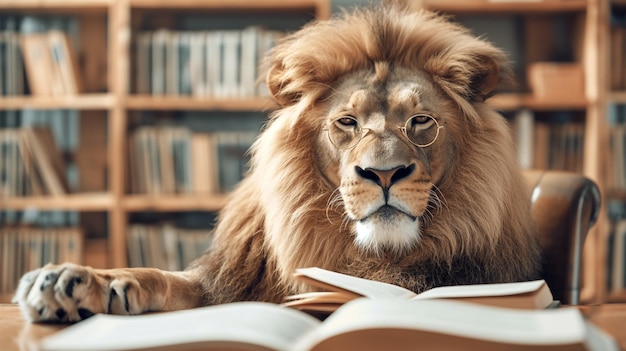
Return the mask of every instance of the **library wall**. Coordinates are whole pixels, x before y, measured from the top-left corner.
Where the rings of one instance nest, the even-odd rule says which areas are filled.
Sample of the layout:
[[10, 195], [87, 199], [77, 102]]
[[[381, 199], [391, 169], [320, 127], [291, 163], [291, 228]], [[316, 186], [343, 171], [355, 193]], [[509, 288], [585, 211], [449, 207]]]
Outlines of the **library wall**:
[[272, 104], [265, 87], [256, 80], [262, 73], [261, 61], [264, 54], [286, 32], [296, 30], [313, 19], [328, 17], [330, 10], [327, 1], [305, 0], [293, 3], [252, 1], [242, 8], [202, 0], [194, 4], [156, 5], [149, 1], [96, 0], [82, 3], [60, 1], [40, 4], [0, 4], [0, 246], [0, 301], [7, 301], [21, 274], [49, 262], [76, 262], [96, 267], [147, 266], [181, 270], [211, 244], [209, 232], [215, 221], [215, 212], [224, 204], [225, 198], [246, 172], [248, 159], [246, 152], [264, 124]]

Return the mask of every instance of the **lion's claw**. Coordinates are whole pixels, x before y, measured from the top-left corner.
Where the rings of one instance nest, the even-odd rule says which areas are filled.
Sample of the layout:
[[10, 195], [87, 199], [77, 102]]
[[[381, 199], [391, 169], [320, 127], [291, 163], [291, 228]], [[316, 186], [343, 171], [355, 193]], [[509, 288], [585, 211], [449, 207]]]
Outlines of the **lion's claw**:
[[29, 272], [22, 277], [13, 301], [19, 304], [25, 316], [30, 320], [36, 322], [44, 321], [49, 322], [76, 322], [89, 317], [96, 313], [107, 312], [103, 307], [102, 292], [106, 290], [106, 286], [99, 286], [99, 282], [93, 277], [95, 273], [89, 268], [73, 264], [65, 264], [61, 265], [48, 265], [42, 268]]

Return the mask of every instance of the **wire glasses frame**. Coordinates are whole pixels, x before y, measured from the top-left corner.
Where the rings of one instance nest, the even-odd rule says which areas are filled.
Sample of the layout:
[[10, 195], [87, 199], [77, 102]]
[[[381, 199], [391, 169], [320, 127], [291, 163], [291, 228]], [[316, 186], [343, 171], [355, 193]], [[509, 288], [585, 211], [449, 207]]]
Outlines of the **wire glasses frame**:
[[[421, 148], [427, 147], [431, 145], [436, 141], [443, 126], [432, 116], [424, 114], [416, 114], [407, 119], [404, 126], [399, 126], [398, 128], [411, 144]], [[338, 149], [349, 149], [355, 147], [360, 141], [370, 130], [369, 128], [361, 128], [356, 118], [349, 116], [343, 116], [332, 121], [324, 130], [327, 131], [330, 142]]]

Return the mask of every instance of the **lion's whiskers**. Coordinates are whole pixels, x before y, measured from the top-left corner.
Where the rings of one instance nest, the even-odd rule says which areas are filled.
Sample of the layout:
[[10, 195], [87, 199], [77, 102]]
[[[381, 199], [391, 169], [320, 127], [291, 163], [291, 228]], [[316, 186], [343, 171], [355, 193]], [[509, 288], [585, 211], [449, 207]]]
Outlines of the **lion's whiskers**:
[[337, 210], [342, 207], [343, 207], [343, 199], [339, 191], [339, 188], [335, 188], [329, 197], [327, 202], [326, 211], [326, 217], [331, 224], [334, 224], [331, 218], [330, 213], [331, 210]]
[[[449, 209], [445, 196], [441, 190], [434, 184], [432, 184], [432, 187], [430, 191], [432, 202], [433, 200], [433, 208], [438, 208], [445, 207], [446, 210], [450, 210]], [[430, 200], [429, 203], [430, 205]]]
[[443, 208], [449, 209], [444, 197], [439, 188], [435, 185], [431, 183], [432, 187], [429, 191], [430, 194], [426, 208], [423, 213], [421, 217], [424, 223], [432, 221], [436, 212], [440, 211]]

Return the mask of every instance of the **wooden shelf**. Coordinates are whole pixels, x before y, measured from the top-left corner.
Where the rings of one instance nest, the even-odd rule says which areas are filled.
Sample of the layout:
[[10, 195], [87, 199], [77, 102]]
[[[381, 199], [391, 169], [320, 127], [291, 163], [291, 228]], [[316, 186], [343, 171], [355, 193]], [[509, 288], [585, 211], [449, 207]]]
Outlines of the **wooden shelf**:
[[581, 11], [585, 10], [587, 6], [587, 2], [583, 0], [553, 1], [555, 0], [531, 1], [533, 0], [505, 1], [473, 0], [424, 0], [423, 3], [427, 8], [450, 13], [542, 13], [553, 12], [576, 11]]
[[[63, 196], [40, 196], [1, 198], [0, 203], [0, 210], [10, 209], [17, 210], [22, 210], [30, 208], [86, 211], [104, 211], [111, 210], [114, 206], [116, 201], [112, 195], [107, 193], [83, 193]], [[187, 211], [196, 209], [200, 210], [213, 211], [217, 210], [224, 206], [228, 195], [222, 194], [194, 195], [128, 195], [121, 199], [123, 208], [130, 211]]]
[[282, 11], [292, 9], [296, 10], [307, 9], [314, 9], [320, 4], [325, 4], [325, 1], [311, 0], [265, 0], [261, 1], [257, 0], [183, 0], [130, 0], [131, 7], [136, 8], [159, 9], [205, 9], [228, 10], [237, 9], [249, 11], [265, 9], [268, 10], [277, 10]]
[[216, 211], [222, 208], [226, 204], [227, 194], [222, 194], [198, 195], [132, 195], [126, 196], [123, 200], [123, 206], [126, 211], [148, 211], [165, 212], [190, 211], [194, 210], [209, 211]]
[[17, 96], [0, 98], [0, 108], [5, 110], [12, 109], [67, 109], [90, 110], [104, 110], [112, 108], [116, 105], [116, 98], [111, 94], [85, 94], [73, 96], [51, 97], [23, 96]]
[[323, 19], [330, 17], [331, 11], [330, 1], [324, 0], [227, 0], [229, 1], [220, 0], [130, 0], [130, 4], [131, 8], [139, 10], [155, 10], [159, 11], [166, 10], [216, 11], [223, 12], [231, 12], [235, 11], [244, 12], [259, 12], [261, 11], [275, 13], [281, 12], [306, 11], [316, 18]]
[[626, 104], [626, 91], [614, 91], [610, 93], [609, 98], [610, 102], [615, 103], [622, 104]]
[[4, 198], [0, 200], [0, 209], [5, 209], [22, 210], [35, 208], [42, 210], [65, 210], [88, 211], [107, 211], [113, 209], [115, 202], [114, 197], [108, 193], [82, 193], [80, 194], [73, 194], [62, 196], [50, 196], [22, 197]]
[[608, 188], [606, 189], [605, 190], [605, 195], [604, 195], [607, 199], [611, 199], [626, 200], [626, 189], [612, 188]]
[[622, 290], [624, 291], [611, 292], [609, 293], [607, 298], [608, 302], [619, 302], [624, 303], [622, 302], [626, 301], [626, 290]]
[[127, 109], [134, 110], [213, 110], [236, 111], [262, 111], [271, 109], [276, 106], [270, 98], [233, 98], [223, 99], [208, 97], [187, 97], [183, 96], [179, 97], [144, 95], [136, 95], [128, 97], [125, 104]]
[[118, 0], [36, 0], [0, 0], [0, 11], [5, 10], [71, 10], [78, 10], [99, 9], [103, 10], [108, 8]]
[[[109, 193], [82, 193], [63, 196], [14, 197], [0, 199], [0, 209], [6, 209], [21, 210], [33, 208], [47, 210], [107, 211], [112, 209], [116, 203], [115, 198]], [[155, 211], [159, 212], [170, 211], [189, 211], [193, 210], [214, 211], [218, 210], [226, 204], [227, 194], [216, 194], [200, 195], [195, 194], [191, 195], [127, 195], [120, 200], [124, 209], [130, 211]]]
[[548, 100], [538, 99], [531, 94], [519, 94], [507, 93], [494, 96], [494, 97], [488, 100], [488, 104], [499, 110], [507, 111], [516, 110], [522, 108], [528, 108], [532, 110], [539, 111], [572, 110], [582, 110], [587, 108], [588, 103], [584, 99], [560, 100]]

